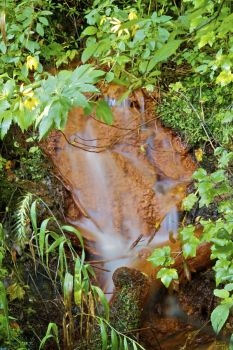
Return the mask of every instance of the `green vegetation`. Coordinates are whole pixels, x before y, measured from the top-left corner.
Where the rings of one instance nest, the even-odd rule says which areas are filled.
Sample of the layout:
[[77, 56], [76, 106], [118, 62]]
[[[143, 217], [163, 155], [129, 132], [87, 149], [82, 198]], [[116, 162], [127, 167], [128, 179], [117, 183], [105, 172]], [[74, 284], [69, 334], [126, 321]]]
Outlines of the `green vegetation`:
[[[83, 342], [91, 340], [93, 335], [99, 340], [98, 346], [103, 349], [144, 349], [137, 341], [109, 323], [109, 306], [101, 289], [96, 286], [94, 272], [85, 259], [84, 245], [80, 233], [71, 226], [63, 225], [43, 200], [30, 193], [26, 194], [18, 207], [12, 204], [24, 191], [23, 180], [35, 182], [45, 178], [47, 169], [42, 167], [44, 157], [38, 144], [52, 129], [63, 130], [66, 124], [69, 111], [76, 106], [82, 107], [87, 115], [95, 110], [97, 118], [108, 124], [112, 124], [112, 113], [106, 102], [102, 98], [98, 83], [114, 82], [128, 87], [125, 97], [138, 88], [144, 89], [149, 95], [159, 91], [160, 101], [157, 111], [163, 123], [177, 131], [187, 143], [202, 150], [196, 158], [200, 163], [207, 152], [212, 153], [215, 169], [211, 172], [203, 167], [196, 170], [193, 176], [195, 190], [182, 203], [187, 216], [192, 209], [216, 207], [217, 216], [208, 220], [201, 214], [188, 224], [184, 220], [179, 232], [184, 261], [196, 256], [198, 246], [202, 243], [210, 243], [216, 282], [214, 294], [221, 302], [212, 312], [211, 320], [214, 331], [218, 334], [223, 328], [233, 307], [233, 222], [232, 182], [233, 160], [233, 107], [232, 100], [233, 26], [232, 1], [224, 0], [143, 1], [111, 0], [80, 1], [68, 0], [64, 2], [51, 0], [0, 0], [0, 136], [1, 142], [0, 165], [1, 192], [0, 237], [0, 345], [8, 349], [30, 349], [30, 345], [14, 313], [15, 301], [31, 300], [30, 287], [25, 283], [19, 268], [26, 262], [32, 263], [36, 272], [40, 266], [53, 287], [60, 302], [61, 316], [60, 325], [51, 319], [43, 330], [43, 334], [34, 334], [37, 344], [41, 349], [48, 344], [61, 349], [81, 349]], [[168, 246], [154, 251], [148, 260], [156, 267], [161, 267], [157, 275], [166, 287], [179, 278]], [[67, 233], [72, 233], [79, 241], [80, 251], [75, 250]], [[203, 228], [203, 235], [199, 238], [195, 234], [197, 224]], [[72, 71], [72, 61], [79, 62]], [[36, 312], [29, 308], [28, 313]]]

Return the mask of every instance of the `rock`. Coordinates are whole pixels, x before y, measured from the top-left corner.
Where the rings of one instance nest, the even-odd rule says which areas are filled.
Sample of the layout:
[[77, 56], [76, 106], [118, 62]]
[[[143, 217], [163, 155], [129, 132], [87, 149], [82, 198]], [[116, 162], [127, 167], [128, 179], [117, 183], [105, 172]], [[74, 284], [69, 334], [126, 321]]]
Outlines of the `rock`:
[[135, 269], [126, 267], [121, 267], [116, 270], [113, 275], [113, 280], [115, 287], [114, 295], [111, 301], [111, 311], [110, 315], [111, 323], [116, 329], [122, 332], [137, 329], [140, 327], [141, 322], [141, 318], [146, 299], [148, 294], [150, 285], [148, 277], [139, 271]]

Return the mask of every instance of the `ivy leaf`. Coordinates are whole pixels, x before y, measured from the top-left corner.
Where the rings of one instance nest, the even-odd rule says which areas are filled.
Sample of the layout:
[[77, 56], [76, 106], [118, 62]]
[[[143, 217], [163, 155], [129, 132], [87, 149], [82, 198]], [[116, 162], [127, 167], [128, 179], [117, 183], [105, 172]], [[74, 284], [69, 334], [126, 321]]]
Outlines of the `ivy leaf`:
[[163, 284], [168, 288], [172, 280], [177, 280], [178, 278], [178, 274], [176, 269], [166, 268], [161, 268], [159, 272], [157, 274], [157, 278], [160, 278]]
[[211, 315], [211, 320], [212, 326], [214, 330], [217, 334], [220, 332], [226, 321], [229, 315], [229, 312], [232, 305], [227, 303], [228, 304], [222, 304], [216, 307], [213, 311]]
[[151, 255], [147, 260], [152, 263], [154, 267], [163, 266], [169, 266], [174, 263], [174, 259], [170, 257], [171, 252], [171, 248], [168, 246], [166, 246], [162, 248], [156, 248]]
[[193, 208], [194, 205], [198, 200], [197, 196], [193, 193], [189, 194], [184, 200], [183, 199], [182, 206], [184, 210], [189, 211]]
[[110, 125], [112, 124], [113, 120], [113, 116], [111, 108], [109, 106], [106, 101], [102, 100], [101, 100], [97, 102], [96, 109], [96, 115], [98, 119], [102, 120], [106, 123]]
[[196, 180], [204, 180], [206, 178], [207, 174], [206, 170], [202, 169], [204, 168], [200, 168], [196, 170], [193, 174], [192, 178]]
[[185, 258], [191, 257], [195, 257], [196, 255], [197, 246], [198, 246], [200, 242], [199, 241], [196, 237], [194, 241], [192, 241], [188, 242], [184, 244], [183, 244], [182, 248], [183, 254]]
[[233, 75], [230, 70], [225, 70], [221, 72], [216, 79], [216, 83], [222, 85], [220, 86], [225, 86], [231, 83], [232, 81], [233, 83]]

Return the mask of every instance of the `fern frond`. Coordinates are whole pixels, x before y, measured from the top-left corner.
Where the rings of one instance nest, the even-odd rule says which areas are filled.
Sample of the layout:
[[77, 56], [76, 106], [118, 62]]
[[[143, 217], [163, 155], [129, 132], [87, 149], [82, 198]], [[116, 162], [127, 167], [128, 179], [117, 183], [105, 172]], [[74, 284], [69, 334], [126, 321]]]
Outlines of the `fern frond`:
[[22, 199], [19, 204], [15, 214], [15, 218], [14, 222], [13, 231], [15, 235], [17, 240], [20, 244], [22, 247], [26, 243], [28, 234], [28, 227], [30, 220], [29, 216], [30, 214], [30, 207], [32, 202], [33, 196], [31, 193], [27, 193]]

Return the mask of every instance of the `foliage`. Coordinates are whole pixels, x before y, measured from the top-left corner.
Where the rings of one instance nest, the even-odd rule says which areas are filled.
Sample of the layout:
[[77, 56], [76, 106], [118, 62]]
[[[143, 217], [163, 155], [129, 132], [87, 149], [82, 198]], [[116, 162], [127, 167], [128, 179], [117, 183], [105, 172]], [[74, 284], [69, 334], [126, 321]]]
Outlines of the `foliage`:
[[[218, 166], [217, 170], [209, 174], [202, 168], [197, 169], [192, 176], [195, 181], [196, 192], [187, 196], [183, 202], [183, 208], [188, 211], [198, 204], [199, 208], [208, 207], [213, 203], [217, 203], [218, 213], [218, 217], [215, 221], [211, 220], [207, 220], [201, 217], [198, 219], [203, 229], [202, 237], [196, 237], [196, 229], [195, 225], [191, 225], [185, 226], [179, 230], [179, 237], [182, 247], [182, 251], [184, 259], [188, 259], [196, 256], [197, 248], [200, 244], [207, 243], [211, 243], [211, 259], [215, 262], [213, 268], [215, 272], [216, 285], [221, 286], [226, 285], [221, 289], [215, 289], [214, 295], [222, 300], [220, 305], [216, 307], [212, 313], [211, 318], [212, 325], [216, 333], [219, 333], [226, 322], [233, 304], [233, 297], [231, 293], [233, 289], [233, 267], [232, 263], [233, 253], [233, 223], [232, 219], [233, 213], [233, 207], [232, 200], [233, 196], [232, 179], [232, 172], [231, 172], [233, 156], [233, 152], [228, 152], [223, 148], [219, 147], [215, 150], [215, 154], [218, 159]], [[167, 287], [170, 284], [168, 279], [177, 278], [177, 274], [170, 272], [176, 269], [168, 269], [167, 266], [172, 266], [174, 259], [170, 257], [171, 252], [170, 247], [157, 248], [148, 259], [156, 266], [164, 266], [157, 275]]]
[[[231, 47], [232, 43], [230, 35], [232, 29], [230, 24], [232, 17], [231, 8], [228, 2], [202, 1], [185, 1], [180, 9], [174, 6], [171, 11], [169, 4], [160, 3], [156, 5], [156, 12], [151, 8], [146, 12], [140, 0], [135, 2], [135, 6], [118, 7], [113, 0], [99, 1], [97, 0], [86, 16], [88, 27], [83, 31], [82, 36], [88, 37], [86, 41], [86, 47], [82, 55], [82, 61], [86, 62], [92, 56], [103, 64], [108, 64], [116, 78], [129, 80], [134, 87], [139, 78], [138, 86], [147, 86], [148, 90], [154, 87], [161, 73], [161, 63], [167, 60], [180, 48], [179, 59], [176, 59], [176, 64], [187, 63], [191, 66], [193, 71], [203, 75], [208, 74], [211, 78], [215, 77], [217, 85], [225, 86], [232, 81], [231, 65], [232, 61]], [[201, 55], [196, 54], [201, 49]]]
[[[74, 349], [75, 345], [77, 341], [75, 336], [74, 325], [79, 326], [79, 332], [82, 337], [91, 337], [94, 331], [94, 336], [98, 338], [103, 348], [108, 345], [115, 349], [121, 348], [144, 349], [133, 339], [113, 328], [109, 322], [109, 305], [103, 291], [97, 286], [92, 283], [95, 276], [93, 269], [86, 261], [83, 240], [79, 231], [72, 226], [60, 224], [57, 219], [50, 210], [46, 203], [39, 198], [35, 198], [31, 193], [27, 193], [22, 199], [15, 217], [16, 227], [14, 245], [21, 254], [28, 247], [35, 265], [35, 269], [37, 269], [39, 259], [48, 277], [57, 290], [62, 285], [62, 301], [64, 305], [63, 326], [62, 338], [60, 327], [53, 322], [50, 322], [46, 333], [40, 344], [40, 349], [44, 348], [48, 341], [54, 340], [58, 348]], [[27, 292], [18, 282], [11, 283], [7, 290], [2, 282], [0, 283], [1, 319], [0, 336], [7, 334], [13, 350], [15, 340], [19, 345], [20, 335], [15, 331], [11, 330], [8, 312], [8, 304], [16, 299], [22, 300]], [[81, 247], [81, 253], [79, 254], [66, 234], [69, 233], [77, 237]], [[38, 211], [41, 207], [50, 215], [40, 222], [38, 215]], [[7, 275], [7, 271], [0, 265], [0, 272], [2, 281]], [[5, 254], [5, 247], [2, 246], [0, 250], [0, 264]], [[51, 272], [51, 262], [56, 259], [56, 271]], [[23, 350], [23, 341], [20, 347], [15, 348]], [[98, 333], [95, 334], [97, 324], [99, 327]], [[6, 243], [5, 237], [1, 242]], [[20, 245], [20, 251], [18, 245]]]
[[232, 122], [232, 99], [231, 86], [220, 87], [215, 85], [204, 78], [197, 75], [196, 76], [185, 78], [169, 86], [169, 91], [162, 94], [162, 102], [158, 107], [158, 109], [161, 119], [165, 125], [170, 127], [179, 132], [188, 143], [195, 146], [201, 142], [208, 142], [210, 140], [216, 144], [223, 144], [226, 146], [231, 144], [233, 131]]
[[[45, 137], [52, 128], [63, 129], [66, 123], [68, 113], [73, 106], [80, 106], [86, 109], [89, 114], [95, 105], [98, 110], [98, 117], [101, 119], [103, 113], [103, 120], [111, 123], [112, 119], [111, 111], [103, 100], [102, 103], [96, 102], [91, 104], [84, 94], [88, 93], [93, 94], [99, 93], [99, 90], [94, 86], [105, 73], [100, 70], [96, 70], [90, 65], [84, 65], [77, 68], [73, 71], [64, 70], [59, 72], [56, 76], [43, 72], [43, 67], [40, 62], [43, 58], [42, 48], [44, 44], [45, 31], [50, 28], [49, 23], [49, 16], [53, 13], [40, 7], [41, 1], [31, 0], [30, 4], [26, 1], [21, 1], [12, 12], [15, 3], [11, 1], [5, 5], [2, 15], [2, 28], [0, 40], [0, 49], [2, 53], [0, 61], [0, 110], [1, 114], [0, 121], [0, 137], [3, 138], [8, 131], [12, 123], [17, 124], [23, 132], [33, 126], [39, 129], [39, 138]], [[49, 56], [48, 48], [45, 55]]]
[[[37, 0], [5, 1], [1, 0], [0, 67], [0, 140], [5, 137], [12, 125], [17, 125], [22, 132], [33, 130], [33, 137], [38, 134], [40, 140], [53, 129], [64, 130], [69, 110], [76, 106], [83, 107], [86, 115], [95, 112], [97, 118], [110, 125], [113, 121], [112, 114], [106, 102], [95, 98], [100, 96], [100, 91], [96, 86], [100, 81], [121, 83], [127, 86], [130, 91], [142, 86], [151, 94], [157, 89], [161, 94], [161, 103], [158, 109], [163, 122], [179, 131], [190, 144], [195, 145], [204, 142], [210, 144], [218, 160], [218, 167], [211, 175], [204, 169], [198, 169], [194, 174], [196, 190], [183, 201], [183, 209], [188, 211], [195, 207], [208, 207], [214, 203], [218, 206], [218, 217], [215, 221], [200, 217], [199, 221], [203, 228], [203, 235], [199, 239], [195, 234], [195, 225], [183, 226], [179, 232], [184, 260], [195, 256], [200, 243], [211, 243], [211, 256], [213, 260], [217, 287], [214, 295], [222, 300], [210, 317], [214, 329], [218, 334], [224, 325], [232, 308], [233, 241], [232, 210], [232, 148], [233, 122], [231, 86], [233, 81], [232, 64], [233, 59], [232, 22], [232, 5], [230, 1], [198, 0], [172, 1], [150, 1], [106, 0], [84, 1], [68, 0], [64, 2]], [[74, 347], [74, 323], [78, 321], [81, 335], [94, 328], [94, 323], [99, 324], [102, 348], [141, 348], [137, 343], [112, 327], [108, 321], [109, 307], [102, 291], [92, 283], [94, 275], [92, 268], [85, 260], [82, 238], [77, 230], [67, 225], [61, 225], [42, 200], [26, 195], [16, 212], [13, 230], [17, 238], [15, 243], [18, 250], [29, 249], [36, 265], [36, 259], [40, 261], [54, 285], [61, 284], [64, 309], [63, 336], [66, 349]], [[10, 348], [24, 348], [23, 342], [15, 346], [17, 334], [10, 326], [7, 299], [22, 298], [26, 292], [21, 284], [13, 282], [6, 291], [4, 284], [0, 283], [1, 317], [1, 330], [6, 336]], [[174, 259], [168, 246], [155, 250], [149, 260], [156, 267], [161, 267], [157, 275], [167, 287], [179, 277], [173, 265]], [[31, 158], [26, 158], [20, 153], [21, 161], [31, 174], [33, 180], [36, 176], [36, 166], [30, 165], [31, 160], [36, 164], [40, 156], [37, 145], [30, 148]], [[48, 340], [54, 339], [57, 345], [61, 345], [59, 327], [51, 322], [41, 344], [41, 349]], [[64, 69], [53, 75], [49, 68], [57, 68], [80, 56], [83, 64], [73, 70]], [[0, 249], [0, 275], [3, 280], [7, 273], [2, 264], [6, 251], [2, 239]], [[69, 232], [77, 236], [82, 250], [79, 256], [67, 235]], [[51, 215], [39, 222], [36, 210], [41, 206]], [[0, 172], [10, 168], [7, 157], [0, 155]], [[54, 259], [58, 263], [54, 276], [50, 270], [50, 264]], [[202, 153], [196, 153], [197, 162], [202, 162]], [[84, 25], [84, 11], [87, 26]], [[74, 307], [78, 314], [74, 314]]]
[[[8, 307], [7, 292], [9, 293], [6, 288], [3, 281], [7, 277], [8, 273], [6, 269], [3, 264], [6, 255], [5, 234], [2, 224], [0, 224], [0, 338], [1, 346], [3, 346], [13, 350], [27, 350], [27, 344], [22, 339], [21, 331], [11, 325], [11, 321], [14, 320], [11, 316], [10, 318]], [[16, 286], [19, 288], [21, 286]]]
[[32, 197], [31, 193], [27, 193], [24, 198], [20, 201], [18, 209], [16, 211], [15, 216], [15, 220], [13, 228], [13, 231], [15, 231], [16, 239], [17, 243], [24, 247], [24, 246], [26, 242], [29, 238], [30, 230], [28, 218], [32, 201]]
[[[144, 87], [150, 92], [158, 88], [162, 90], [162, 102], [158, 108], [162, 121], [167, 125], [179, 131], [190, 144], [196, 144], [201, 141], [211, 141], [227, 145], [231, 144], [233, 131], [232, 126], [232, 98], [231, 87], [233, 79], [231, 68], [233, 59], [232, 52], [231, 22], [232, 16], [230, 3], [225, 1], [188, 1], [182, 2], [182, 7], [175, 4], [171, 7], [169, 2], [156, 2], [156, 6], [150, 2], [147, 10], [145, 5], [140, 1], [136, 1], [134, 5], [126, 3], [118, 6], [114, 0], [94, 1], [94, 7], [87, 13], [86, 18], [88, 25], [81, 34], [86, 40], [86, 46], [82, 54], [82, 61], [86, 62], [93, 57], [97, 63], [109, 67], [109, 72], [106, 77], [107, 81], [119, 82], [128, 86], [130, 91], [139, 87]], [[167, 83], [172, 83], [167, 92]]]
[[157, 76], [161, 74], [159, 69], [160, 65], [174, 54], [179, 47], [182, 41], [171, 35], [172, 27], [171, 16], [163, 15], [159, 15], [155, 12], [147, 18], [146, 13], [140, 13], [134, 8], [127, 7], [121, 10], [112, 0], [103, 2], [95, 1], [93, 9], [86, 15], [87, 23], [90, 25], [83, 30], [82, 36], [87, 37], [86, 46], [82, 54], [82, 60], [84, 63], [93, 57], [101, 64], [107, 64], [111, 69], [108, 75], [108, 81], [112, 81], [115, 77], [117, 81], [121, 80], [130, 83], [132, 88], [143, 86], [146, 82], [146, 88], [151, 91], [151, 83], [153, 88]]
[[1, 109], [1, 137], [3, 138], [9, 129], [12, 122], [16, 122], [23, 132], [33, 125], [39, 129], [39, 139], [43, 138], [52, 128], [56, 128], [60, 130], [64, 129], [67, 119], [68, 113], [72, 107], [81, 106], [89, 111], [93, 109], [93, 104], [100, 110], [99, 117], [103, 108], [104, 120], [111, 122], [111, 111], [103, 101], [90, 104], [84, 93], [98, 93], [99, 91], [94, 85], [105, 72], [96, 69], [89, 65], [84, 65], [75, 69], [73, 72], [65, 70], [59, 72], [57, 76], [49, 75], [47, 79], [42, 79], [25, 87], [24, 85], [17, 86], [14, 80], [7, 80], [7, 82], [2, 84], [2, 88], [3, 94], [0, 107]]

